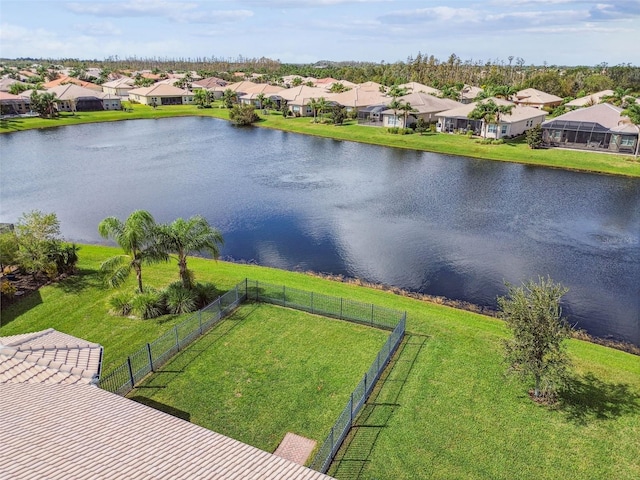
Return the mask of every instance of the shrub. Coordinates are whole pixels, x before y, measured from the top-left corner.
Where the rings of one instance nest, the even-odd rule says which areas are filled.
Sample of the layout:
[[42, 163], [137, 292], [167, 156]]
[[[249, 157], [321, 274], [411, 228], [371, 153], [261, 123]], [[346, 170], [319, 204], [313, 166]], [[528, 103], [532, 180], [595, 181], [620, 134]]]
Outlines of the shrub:
[[13, 298], [15, 295], [17, 290], [15, 285], [12, 282], [8, 281], [3, 281], [0, 286], [0, 292], [3, 297], [9, 298]]
[[194, 288], [194, 292], [196, 293], [197, 308], [203, 308], [210, 304], [213, 300], [219, 296], [219, 292], [213, 283], [206, 282], [204, 283], [197, 283]]
[[388, 133], [393, 134], [398, 134], [400, 130], [400, 128], [398, 127], [390, 127], [387, 129]]
[[168, 286], [164, 293], [166, 305], [168, 312], [174, 314], [182, 314], [192, 312], [197, 310], [197, 293], [193, 290], [185, 288], [180, 282], [175, 282]]
[[131, 312], [138, 317], [142, 319], [149, 319], [158, 317], [164, 314], [165, 308], [164, 310], [163, 294], [153, 289], [146, 289], [144, 292], [135, 294], [131, 301]]
[[116, 293], [108, 298], [107, 304], [108, 304], [110, 313], [114, 315], [125, 316], [131, 315], [132, 307], [132, 300], [133, 294], [129, 292], [122, 291]]

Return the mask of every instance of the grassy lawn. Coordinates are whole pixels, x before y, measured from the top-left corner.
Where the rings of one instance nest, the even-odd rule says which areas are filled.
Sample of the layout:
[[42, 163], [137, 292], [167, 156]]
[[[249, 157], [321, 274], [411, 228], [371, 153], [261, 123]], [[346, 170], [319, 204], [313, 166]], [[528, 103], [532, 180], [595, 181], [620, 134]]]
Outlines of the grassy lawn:
[[[505, 378], [501, 354], [501, 341], [507, 334], [504, 324], [496, 319], [351, 284], [330, 281], [309, 275], [250, 265], [241, 265], [195, 258], [188, 263], [199, 281], [212, 281], [222, 289], [228, 289], [246, 277], [378, 305], [407, 312], [407, 331], [427, 338], [398, 398], [398, 406], [377, 439], [364, 478], [388, 479], [411, 478], [526, 478], [557, 479], [562, 478], [625, 479], [640, 478], [640, 357], [578, 340], [569, 340], [569, 349], [577, 374], [572, 395], [566, 397], [561, 407], [553, 410], [532, 403], [526, 393], [528, 387]], [[147, 321], [114, 318], [108, 315], [104, 303], [109, 292], [101, 288], [96, 271], [99, 262], [119, 251], [113, 248], [83, 245], [79, 253], [82, 276], [75, 281], [44, 287], [37, 299], [28, 299], [2, 313], [1, 335], [11, 335], [51, 327], [104, 345], [107, 364], [113, 366], [144, 343], [152, 340], [180, 319], [175, 318]], [[143, 275], [149, 284], [163, 286], [178, 278], [174, 263], [146, 268]], [[233, 381], [257, 377], [255, 372], [234, 370]], [[264, 346], [247, 351], [268, 358]], [[193, 422], [201, 414], [187, 406]], [[354, 371], [356, 379], [364, 372]]]
[[266, 304], [244, 304], [231, 316], [179, 355], [128, 396], [146, 404], [170, 406], [168, 411], [188, 412], [190, 421], [267, 451], [273, 451], [288, 431], [315, 439], [320, 445], [349, 399], [350, 394], [370, 366], [390, 333], [385, 331]]
[[[501, 145], [481, 145], [465, 136], [448, 134], [402, 135], [392, 135], [383, 128], [356, 125], [354, 121], [347, 121], [342, 127], [313, 123], [309, 117], [293, 118], [285, 118], [274, 112], [265, 116], [261, 111], [262, 120], [255, 125], [261, 127], [278, 129], [298, 133], [393, 147], [503, 161], [558, 168], [640, 177], [640, 161], [632, 156], [559, 149], [541, 150], [530, 150], [523, 140], [509, 141]], [[0, 121], [0, 133], [47, 127], [132, 119], [147, 119], [180, 116], [209, 116], [228, 120], [228, 110], [220, 107], [220, 102], [216, 102], [212, 109], [198, 109], [195, 105], [162, 106], [155, 109], [142, 105], [131, 105], [131, 111], [80, 112], [73, 114], [63, 114], [55, 119], [28, 118], [4, 119]]]

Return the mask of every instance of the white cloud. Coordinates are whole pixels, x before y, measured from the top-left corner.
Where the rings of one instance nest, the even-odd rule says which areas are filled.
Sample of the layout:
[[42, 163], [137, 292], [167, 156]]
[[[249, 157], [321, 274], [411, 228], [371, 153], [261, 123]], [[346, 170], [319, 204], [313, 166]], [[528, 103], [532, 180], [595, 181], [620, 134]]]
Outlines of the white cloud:
[[77, 31], [90, 35], [95, 36], [118, 36], [122, 34], [122, 30], [111, 22], [107, 21], [106, 22], [96, 23], [89, 23], [75, 24], [74, 27]]
[[160, 16], [169, 17], [174, 15], [178, 12], [183, 12], [189, 10], [193, 10], [198, 7], [198, 3], [192, 2], [174, 2], [163, 0], [133, 0], [126, 2], [91, 2], [85, 3], [75, 2], [66, 4], [66, 8], [75, 13], [99, 16], [118, 17], [139, 17]]

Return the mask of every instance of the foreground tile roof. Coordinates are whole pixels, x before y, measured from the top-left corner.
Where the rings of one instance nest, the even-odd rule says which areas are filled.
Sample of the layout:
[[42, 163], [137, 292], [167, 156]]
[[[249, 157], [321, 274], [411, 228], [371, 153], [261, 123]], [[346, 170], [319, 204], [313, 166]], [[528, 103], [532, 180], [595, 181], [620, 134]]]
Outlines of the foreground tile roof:
[[49, 480], [86, 479], [124, 480], [137, 479], [241, 479], [324, 480], [330, 477], [256, 448], [138, 403], [92, 386], [82, 385], [54, 385], [9, 383], [2, 386], [2, 405], [0, 417], [3, 433], [0, 437], [0, 478], [20, 480], [45, 478]]
[[95, 383], [99, 377], [102, 354], [102, 347], [98, 344], [92, 343], [52, 329], [42, 331], [6, 337], [0, 337], [0, 384], [15, 383], [37, 383], [54, 384]]

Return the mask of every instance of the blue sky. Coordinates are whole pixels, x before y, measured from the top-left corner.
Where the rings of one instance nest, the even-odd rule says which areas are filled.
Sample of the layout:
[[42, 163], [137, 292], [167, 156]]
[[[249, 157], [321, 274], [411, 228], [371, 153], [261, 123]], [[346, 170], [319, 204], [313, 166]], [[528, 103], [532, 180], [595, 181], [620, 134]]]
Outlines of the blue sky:
[[81, 0], [0, 0], [0, 56], [7, 58], [26, 57], [100, 59], [116, 55], [122, 58], [129, 56], [172, 58], [203, 57], [234, 58], [240, 55], [250, 58], [263, 56], [289, 63], [311, 63], [321, 60], [402, 61], [421, 52], [445, 61], [453, 52], [464, 60], [508, 60], [508, 56], [521, 57], [527, 64], [594, 65], [606, 62], [612, 65], [623, 63], [640, 64], [640, 1], [610, 0], [588, 1], [560, 0], [515, 0], [455, 1], [424, 0]]

